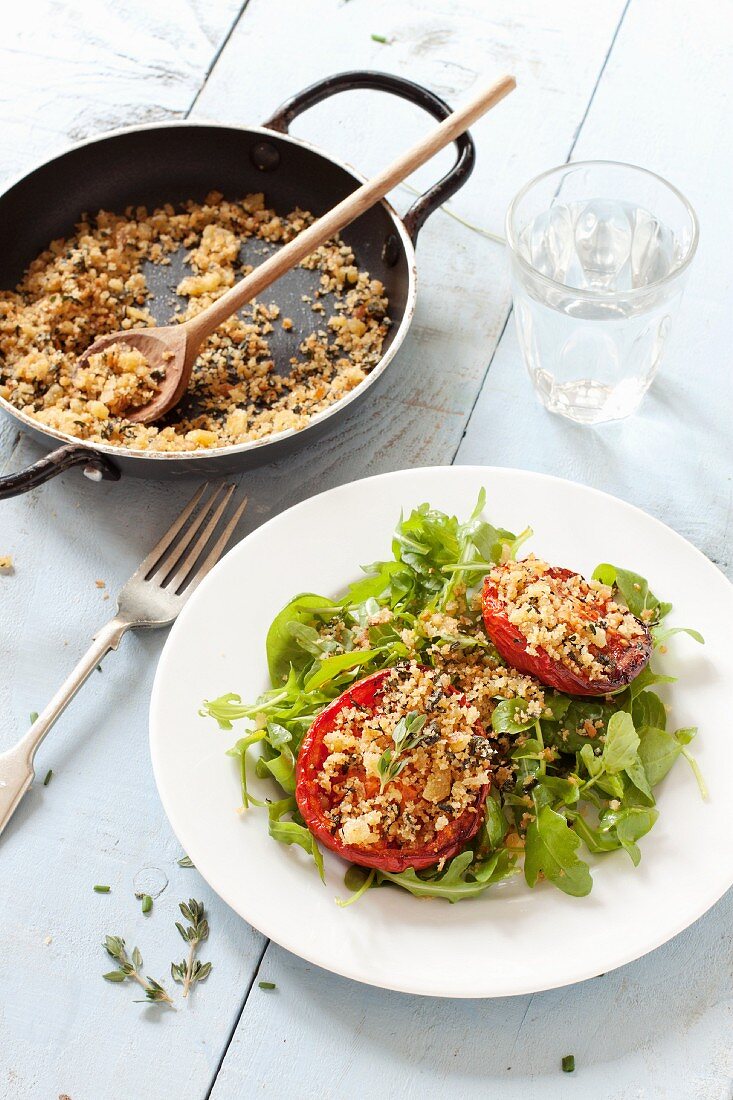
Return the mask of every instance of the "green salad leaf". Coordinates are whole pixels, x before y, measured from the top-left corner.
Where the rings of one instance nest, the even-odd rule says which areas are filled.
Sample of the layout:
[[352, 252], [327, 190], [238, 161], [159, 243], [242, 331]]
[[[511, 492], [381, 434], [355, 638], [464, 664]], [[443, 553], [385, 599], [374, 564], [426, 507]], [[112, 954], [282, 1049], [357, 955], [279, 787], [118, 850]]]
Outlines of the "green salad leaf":
[[579, 836], [569, 827], [568, 819], [545, 804], [528, 828], [525, 845], [524, 875], [529, 886], [534, 886], [541, 874], [565, 893], [575, 896], [586, 896], [592, 888], [592, 879], [588, 865], [578, 857], [577, 850], [581, 842]]

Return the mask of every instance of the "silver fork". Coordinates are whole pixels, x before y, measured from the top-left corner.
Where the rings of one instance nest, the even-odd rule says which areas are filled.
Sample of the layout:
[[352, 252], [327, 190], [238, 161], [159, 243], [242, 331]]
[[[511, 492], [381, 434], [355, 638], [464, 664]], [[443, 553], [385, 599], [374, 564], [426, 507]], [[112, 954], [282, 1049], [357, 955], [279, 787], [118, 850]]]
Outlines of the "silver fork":
[[118, 596], [117, 614], [95, 634], [92, 645], [42, 712], [15, 746], [0, 755], [0, 834], [4, 829], [34, 778], [33, 760], [40, 743], [82, 685], [108, 652], [118, 647], [122, 637], [130, 629], [163, 627], [171, 624], [201, 580], [219, 559], [247, 503], [246, 498], [239, 504], [221, 530], [217, 531], [236, 486], [220, 484], [196, 512], [208, 486], [207, 482], [196, 493], [185, 509], [123, 587]]

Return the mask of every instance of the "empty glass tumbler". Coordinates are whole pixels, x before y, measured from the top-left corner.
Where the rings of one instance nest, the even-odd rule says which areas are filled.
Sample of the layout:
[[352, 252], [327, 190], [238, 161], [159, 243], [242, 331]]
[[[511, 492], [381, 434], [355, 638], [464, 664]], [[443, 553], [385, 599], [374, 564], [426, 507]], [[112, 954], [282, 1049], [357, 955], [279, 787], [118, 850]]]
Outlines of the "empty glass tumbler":
[[590, 161], [568, 164], [543, 173], [520, 191], [508, 209], [506, 227], [516, 324], [529, 375], [542, 402], [550, 410], [580, 423], [591, 424], [625, 417], [636, 409], [658, 369], [698, 239], [698, 223], [693, 209], [681, 193], [657, 175], [638, 167], [614, 162]]

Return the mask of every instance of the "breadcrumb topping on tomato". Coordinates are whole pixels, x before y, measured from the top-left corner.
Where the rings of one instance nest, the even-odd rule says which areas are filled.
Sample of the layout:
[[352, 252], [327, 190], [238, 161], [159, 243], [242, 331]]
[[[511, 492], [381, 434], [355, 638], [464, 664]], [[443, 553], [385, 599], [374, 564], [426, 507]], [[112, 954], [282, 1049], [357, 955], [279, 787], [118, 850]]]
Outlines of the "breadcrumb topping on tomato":
[[490, 571], [488, 581], [495, 586], [495, 597], [508, 622], [517, 629], [526, 642], [525, 652], [533, 657], [541, 652], [591, 681], [604, 679], [608, 672], [608, 660], [604, 655], [611, 633], [627, 647], [635, 640], [646, 637], [646, 628], [632, 613], [612, 600], [612, 589], [594, 580], [587, 580], [579, 574], [564, 572], [562, 577], [547, 563], [531, 555], [523, 560], [506, 562]]
[[[476, 732], [479, 716], [478, 708], [452, 689], [448, 674], [411, 662], [407, 668], [390, 670], [378, 708], [368, 714], [358, 707], [344, 707], [323, 739], [327, 754], [316, 781], [328, 805], [326, 817], [336, 838], [350, 846], [367, 848], [386, 843], [397, 847], [430, 844], [450, 824], [476, 803], [477, 797], [490, 781], [489, 762], [492, 750], [486, 737]], [[412, 715], [425, 719], [411, 745], [398, 752], [400, 741], [397, 723]], [[400, 769], [391, 777], [388, 764], [390, 757]]]

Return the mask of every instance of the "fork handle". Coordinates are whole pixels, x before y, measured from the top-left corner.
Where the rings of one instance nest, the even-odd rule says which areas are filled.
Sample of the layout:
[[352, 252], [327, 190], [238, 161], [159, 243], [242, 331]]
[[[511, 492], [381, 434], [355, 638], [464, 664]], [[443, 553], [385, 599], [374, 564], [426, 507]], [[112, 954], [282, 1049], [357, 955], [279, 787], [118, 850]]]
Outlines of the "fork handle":
[[50, 729], [75, 695], [106, 654], [119, 646], [120, 640], [132, 624], [117, 615], [95, 634], [92, 644], [47, 705], [16, 745], [0, 755], [0, 834], [2, 832], [34, 778], [33, 762], [36, 751]]

